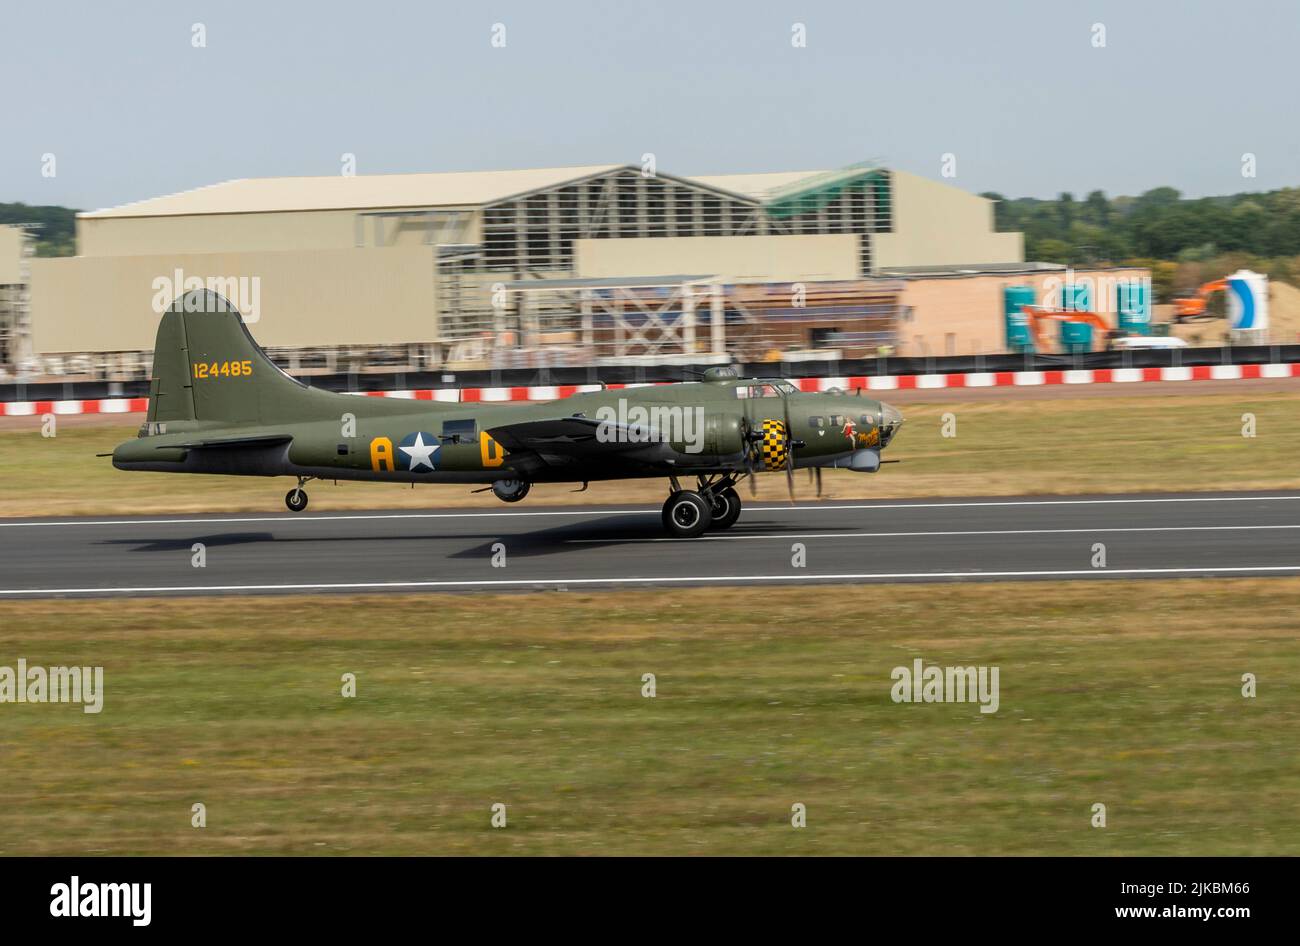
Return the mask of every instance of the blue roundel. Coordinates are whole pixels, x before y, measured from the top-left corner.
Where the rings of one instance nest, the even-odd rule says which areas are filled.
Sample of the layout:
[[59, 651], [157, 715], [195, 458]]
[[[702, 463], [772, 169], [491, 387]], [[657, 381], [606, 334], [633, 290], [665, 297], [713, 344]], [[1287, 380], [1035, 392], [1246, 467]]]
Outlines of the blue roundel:
[[417, 432], [406, 435], [396, 449], [398, 469], [415, 473], [429, 473], [438, 469], [440, 448], [438, 438], [427, 432]]

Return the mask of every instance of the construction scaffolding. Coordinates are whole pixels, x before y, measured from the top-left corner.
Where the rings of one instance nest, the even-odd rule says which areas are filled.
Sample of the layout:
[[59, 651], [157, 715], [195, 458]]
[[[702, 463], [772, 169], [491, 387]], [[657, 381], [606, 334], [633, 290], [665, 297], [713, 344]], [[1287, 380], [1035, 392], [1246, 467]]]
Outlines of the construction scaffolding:
[[8, 281], [0, 282], [0, 378], [16, 377], [32, 356], [30, 313], [30, 259], [35, 251], [33, 234], [40, 224], [20, 224], [11, 228], [19, 234], [16, 265], [3, 267], [5, 272], [13, 271]]
[[[497, 330], [505, 338], [491, 367], [535, 367], [592, 364], [681, 363], [727, 363], [735, 361], [838, 359], [874, 356], [896, 347], [904, 308], [900, 301], [903, 284], [895, 279], [797, 283], [738, 283], [719, 276], [681, 275], [662, 277], [624, 277], [613, 279], [524, 280], [504, 284]], [[508, 354], [516, 341], [518, 354]]]

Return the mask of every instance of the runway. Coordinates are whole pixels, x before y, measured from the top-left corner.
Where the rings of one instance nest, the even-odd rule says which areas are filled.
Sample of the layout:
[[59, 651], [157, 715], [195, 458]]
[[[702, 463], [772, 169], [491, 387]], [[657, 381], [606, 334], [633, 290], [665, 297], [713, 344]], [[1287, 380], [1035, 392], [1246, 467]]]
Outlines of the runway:
[[[940, 500], [748, 505], [733, 529], [690, 541], [664, 538], [657, 507], [489, 507], [479, 510], [339, 512], [0, 520], [0, 598], [347, 592], [489, 591], [738, 584], [864, 583], [1300, 575], [1300, 497], [1300, 493], [1004, 497]], [[194, 567], [195, 544], [203, 545], [204, 567]]]

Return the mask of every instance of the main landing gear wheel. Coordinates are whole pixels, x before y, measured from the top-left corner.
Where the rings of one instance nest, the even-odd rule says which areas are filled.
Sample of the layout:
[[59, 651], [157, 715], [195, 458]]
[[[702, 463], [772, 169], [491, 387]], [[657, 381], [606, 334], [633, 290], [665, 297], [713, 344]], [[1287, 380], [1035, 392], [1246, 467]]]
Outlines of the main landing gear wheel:
[[666, 531], [675, 538], [694, 538], [703, 534], [712, 524], [712, 513], [709, 503], [698, 493], [688, 490], [680, 490], [671, 494], [663, 506], [662, 519]]
[[296, 513], [304, 510], [308, 504], [308, 496], [306, 491], [300, 487], [295, 487], [286, 494], [285, 501], [288, 509]]
[[528, 481], [513, 479], [506, 479], [493, 482], [492, 487], [495, 496], [505, 502], [510, 503], [519, 502], [528, 495], [531, 485]]
[[712, 494], [711, 521], [710, 528], [714, 530], [723, 530], [731, 527], [738, 519], [741, 512], [741, 498], [734, 488], [728, 487]]

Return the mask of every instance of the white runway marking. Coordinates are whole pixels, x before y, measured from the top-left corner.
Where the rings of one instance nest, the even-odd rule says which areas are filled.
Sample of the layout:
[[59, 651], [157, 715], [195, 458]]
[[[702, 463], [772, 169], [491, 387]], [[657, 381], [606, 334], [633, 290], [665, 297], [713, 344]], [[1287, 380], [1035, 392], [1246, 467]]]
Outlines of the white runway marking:
[[1116, 575], [1208, 576], [1234, 574], [1273, 574], [1283, 572], [1300, 572], [1299, 565], [1102, 569], [821, 574], [796, 575], [627, 577], [607, 578], [527, 579], [364, 582], [119, 587], [0, 589], [0, 596], [34, 595], [89, 595], [220, 592], [375, 590], [459, 588], [501, 588], [520, 587], [547, 588], [599, 585], [710, 584], [726, 583], [894, 580], [921, 579], [1003, 579]]
[[[508, 517], [599, 517], [614, 515], [645, 515], [657, 512], [656, 506], [624, 509], [520, 510], [417, 513], [375, 513], [302, 516], [287, 514], [235, 517], [212, 516], [191, 518], [7, 521], [0, 521], [0, 528], [36, 528], [66, 526], [114, 526], [182, 524], [300, 523], [311, 522], [402, 520]], [[1299, 495], [1122, 498], [958, 501], [950, 502], [911, 502], [758, 506], [746, 507], [746, 512], [835, 512], [849, 510], [921, 509], [1141, 504], [1300, 501]]]
[[1165, 532], [1281, 530], [1300, 529], [1300, 524], [1277, 524], [1273, 525], [1245, 525], [1068, 528], [1054, 529], [935, 531], [819, 533], [788, 533], [752, 535], [736, 534], [704, 535], [694, 539], [682, 539], [673, 537], [610, 539], [565, 539], [566, 544], [600, 543], [607, 544], [611, 542], [630, 543], [812, 539], [937, 537], [1015, 535], [1090, 534]]

